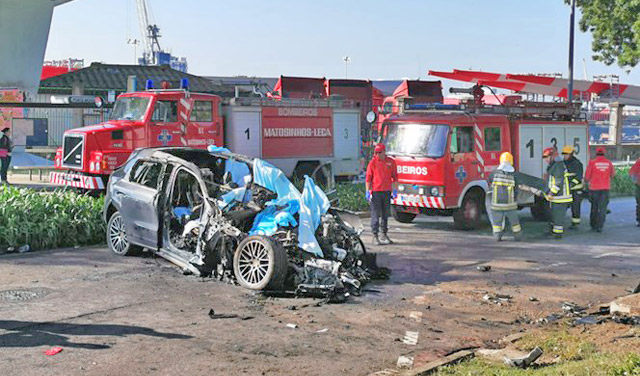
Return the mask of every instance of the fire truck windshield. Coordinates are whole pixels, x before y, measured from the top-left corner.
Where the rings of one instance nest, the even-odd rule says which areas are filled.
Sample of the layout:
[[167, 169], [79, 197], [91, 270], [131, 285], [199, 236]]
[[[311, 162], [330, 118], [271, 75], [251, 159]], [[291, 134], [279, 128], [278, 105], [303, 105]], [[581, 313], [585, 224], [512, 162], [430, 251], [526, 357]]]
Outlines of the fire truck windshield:
[[150, 98], [144, 97], [121, 97], [116, 100], [111, 116], [111, 120], [119, 120], [142, 121], [150, 101]]
[[386, 123], [387, 132], [384, 142], [387, 149], [387, 153], [391, 155], [411, 155], [438, 158], [443, 156], [445, 152], [449, 126], [445, 125], [410, 123]]

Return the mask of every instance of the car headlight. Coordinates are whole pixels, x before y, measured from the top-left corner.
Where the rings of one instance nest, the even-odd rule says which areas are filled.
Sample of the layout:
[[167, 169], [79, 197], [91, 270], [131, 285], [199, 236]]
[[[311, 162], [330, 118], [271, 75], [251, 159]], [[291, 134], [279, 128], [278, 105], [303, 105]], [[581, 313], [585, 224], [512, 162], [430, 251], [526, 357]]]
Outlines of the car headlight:
[[399, 185], [398, 187], [398, 191], [403, 192], [405, 189], [406, 188], [402, 185]]
[[432, 187], [430, 192], [431, 194], [431, 196], [438, 196], [440, 195], [440, 191], [439, 191], [438, 187]]

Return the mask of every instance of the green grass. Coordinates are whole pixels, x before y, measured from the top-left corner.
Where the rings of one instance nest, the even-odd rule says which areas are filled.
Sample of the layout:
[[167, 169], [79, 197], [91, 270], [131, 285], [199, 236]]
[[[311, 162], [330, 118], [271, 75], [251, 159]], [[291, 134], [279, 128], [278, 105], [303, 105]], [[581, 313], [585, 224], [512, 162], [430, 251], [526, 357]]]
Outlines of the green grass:
[[555, 364], [544, 366], [531, 367], [527, 369], [521, 369], [513, 368], [503, 364], [497, 364], [481, 358], [477, 358], [454, 365], [441, 368], [434, 374], [438, 376], [449, 375], [480, 376], [567, 376], [571, 375], [580, 376], [640, 376], [640, 355], [631, 353], [622, 355], [618, 354], [603, 353], [591, 355], [581, 360], [562, 362]]
[[33, 190], [16, 188], [8, 186], [0, 186], [0, 247], [19, 247], [27, 244], [34, 250], [83, 245], [98, 244], [103, 242], [105, 238], [105, 226], [101, 216], [104, 199], [82, 195], [69, 191], [40, 192]]
[[553, 364], [544, 364], [539, 359], [536, 365], [524, 370], [510, 367], [502, 363], [498, 363], [482, 358], [476, 358], [454, 365], [441, 368], [435, 375], [463, 375], [474, 376], [485, 375], [504, 376], [508, 375], [523, 376], [540, 376], [583, 375], [640, 376], [640, 354], [634, 353], [630, 347], [628, 353], [619, 353], [599, 352], [594, 344], [579, 337], [579, 335], [571, 334], [567, 328], [560, 328], [549, 332], [537, 332], [526, 336], [516, 343], [518, 349], [527, 352], [538, 346], [542, 348], [544, 352], [543, 358], [547, 360], [553, 359]]

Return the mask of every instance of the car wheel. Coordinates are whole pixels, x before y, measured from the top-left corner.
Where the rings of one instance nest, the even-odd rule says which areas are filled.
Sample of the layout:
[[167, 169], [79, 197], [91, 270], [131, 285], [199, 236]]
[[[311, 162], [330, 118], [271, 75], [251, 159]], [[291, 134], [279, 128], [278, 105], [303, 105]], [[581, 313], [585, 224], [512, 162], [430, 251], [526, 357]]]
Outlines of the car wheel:
[[392, 207], [391, 213], [392, 213], [393, 218], [397, 221], [401, 223], [410, 223], [415, 219], [417, 215], [412, 213], [401, 212]]
[[480, 227], [482, 211], [482, 201], [480, 195], [476, 193], [468, 193], [463, 199], [461, 207], [453, 212], [454, 226], [457, 229], [468, 230], [472, 230]]
[[107, 224], [107, 243], [110, 250], [114, 253], [121, 256], [131, 255], [132, 254], [139, 249], [139, 247], [132, 245], [128, 240], [126, 235], [124, 221], [121, 215], [117, 210], [111, 216]]
[[255, 290], [277, 290], [282, 289], [287, 274], [288, 266], [288, 261], [286, 252], [281, 246], [271, 239], [263, 236], [249, 236], [240, 242], [235, 252], [233, 261], [234, 265], [234, 271], [236, 278], [240, 285], [248, 289]]

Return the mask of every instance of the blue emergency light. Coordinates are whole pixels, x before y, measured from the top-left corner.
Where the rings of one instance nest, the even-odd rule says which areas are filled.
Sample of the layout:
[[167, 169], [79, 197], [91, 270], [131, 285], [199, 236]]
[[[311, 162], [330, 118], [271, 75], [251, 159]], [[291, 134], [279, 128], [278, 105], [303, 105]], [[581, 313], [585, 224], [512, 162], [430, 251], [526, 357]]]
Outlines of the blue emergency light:
[[154, 80], [149, 79], [147, 81], [146, 79], [145, 89], [148, 90], [152, 90], [154, 88], [153, 81]]
[[180, 88], [186, 90], [188, 90], [189, 86], [189, 82], [188, 78], [182, 78], [180, 82]]

